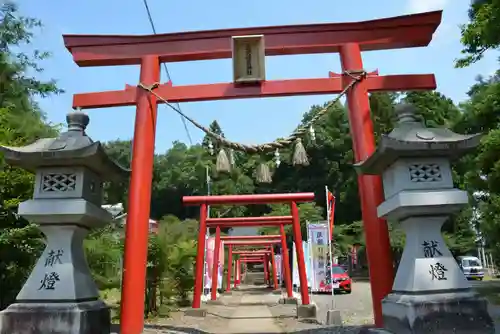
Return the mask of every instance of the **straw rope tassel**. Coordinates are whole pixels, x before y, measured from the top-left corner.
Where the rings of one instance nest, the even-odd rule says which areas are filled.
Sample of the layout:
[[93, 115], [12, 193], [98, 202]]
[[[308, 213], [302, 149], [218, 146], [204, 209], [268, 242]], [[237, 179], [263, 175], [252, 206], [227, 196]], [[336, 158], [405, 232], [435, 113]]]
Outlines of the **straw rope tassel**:
[[307, 155], [307, 153], [301, 139], [297, 137], [293, 156], [293, 165], [300, 165], [307, 166], [309, 165], [309, 161]]
[[269, 166], [265, 163], [261, 163], [257, 168], [256, 173], [256, 181], [259, 183], [270, 183], [272, 182], [272, 178], [271, 173]]
[[216, 162], [216, 168], [217, 172], [230, 172], [231, 170], [231, 163], [227, 155], [226, 151], [222, 148], [221, 148], [218, 154]]

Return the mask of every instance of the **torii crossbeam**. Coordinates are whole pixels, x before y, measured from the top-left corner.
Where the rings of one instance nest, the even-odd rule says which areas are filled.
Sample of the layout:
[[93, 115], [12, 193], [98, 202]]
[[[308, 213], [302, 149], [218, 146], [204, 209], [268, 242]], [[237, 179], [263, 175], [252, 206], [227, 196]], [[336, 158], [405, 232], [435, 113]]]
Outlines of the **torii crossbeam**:
[[[351, 82], [349, 74], [363, 69], [361, 51], [427, 46], [441, 21], [442, 11], [432, 12], [359, 22], [317, 24], [218, 30], [146, 36], [134, 36], [64, 35], [64, 42], [78, 66], [103, 66], [141, 64], [140, 81], [142, 85], [149, 86], [160, 82], [160, 62], [231, 58], [231, 36], [265, 35], [265, 56], [339, 52], [343, 72], [341, 76], [331, 76], [317, 79], [276, 80], [264, 82], [259, 86], [237, 86], [230, 83], [207, 85], [174, 86], [170, 83], [159, 85], [155, 93], [171, 102], [203, 101], [224, 99], [337, 93]], [[73, 101], [73, 107], [97, 108], [132, 105], [137, 105], [136, 120], [133, 143], [132, 172], [129, 193], [129, 207], [127, 216], [123, 283], [121, 305], [121, 327], [123, 332], [138, 334], [143, 330], [144, 297], [147, 254], [148, 229], [157, 111], [158, 99], [147, 91], [128, 86], [123, 90], [94, 93], [75, 94]], [[381, 300], [391, 291], [393, 278], [392, 257], [386, 222], [377, 217], [377, 207], [383, 200], [382, 184], [379, 176], [359, 176], [358, 181], [366, 239], [375, 320], [377, 327], [382, 327]], [[347, 91], [347, 99], [355, 162], [361, 161], [373, 153], [375, 145], [368, 95], [369, 91], [402, 91], [437, 88], [433, 74], [378, 76], [373, 73]]]

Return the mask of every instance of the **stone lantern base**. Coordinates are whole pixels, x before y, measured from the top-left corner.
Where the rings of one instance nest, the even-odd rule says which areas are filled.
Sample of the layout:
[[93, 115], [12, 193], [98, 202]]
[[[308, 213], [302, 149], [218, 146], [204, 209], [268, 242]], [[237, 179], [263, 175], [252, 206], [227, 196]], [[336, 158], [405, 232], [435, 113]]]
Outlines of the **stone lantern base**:
[[382, 302], [384, 328], [393, 333], [402, 334], [428, 334], [432, 333], [447, 334], [495, 334], [494, 324], [487, 310], [488, 303], [485, 299], [470, 291], [465, 292], [425, 294], [426, 295], [417, 295], [393, 293], [389, 294]]
[[16, 303], [11, 305], [6, 309], [0, 313], [0, 334], [11, 334], [15, 333], [24, 334], [106, 334], [110, 334], [110, 309], [103, 301], [99, 300], [86, 302], [74, 303]]

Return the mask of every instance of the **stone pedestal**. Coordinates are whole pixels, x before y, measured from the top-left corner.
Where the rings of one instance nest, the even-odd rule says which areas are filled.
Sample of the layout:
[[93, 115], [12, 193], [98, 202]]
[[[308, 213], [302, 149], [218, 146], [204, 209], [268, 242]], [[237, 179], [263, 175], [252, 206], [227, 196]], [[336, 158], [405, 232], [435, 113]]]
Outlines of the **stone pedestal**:
[[84, 239], [89, 232], [89, 226], [101, 226], [109, 217], [106, 211], [82, 199], [64, 199], [50, 200], [31, 200], [21, 203], [18, 212], [25, 217], [39, 223], [41, 230], [46, 237], [46, 247], [23, 287], [16, 298], [16, 302], [0, 313], [0, 334], [18, 333], [35, 334], [39, 333], [72, 334], [104, 334], [110, 332], [110, 310], [103, 301], [99, 299], [99, 292], [92, 277], [85, 258], [83, 246]]
[[465, 292], [453, 292], [430, 294], [414, 295], [391, 293], [383, 300], [383, 310], [384, 328], [395, 334], [425, 334], [429, 333], [450, 334], [495, 334], [494, 324], [488, 312], [486, 300], [469, 291]]
[[427, 216], [406, 218], [400, 222], [400, 226], [405, 233], [406, 237], [405, 245], [398, 270], [394, 280], [393, 288], [393, 292], [408, 294], [420, 294], [424, 292], [432, 294], [441, 292], [445, 290], [461, 291], [470, 289], [470, 285], [464, 276], [442, 237], [441, 232], [441, 227], [447, 218], [446, 216], [428, 217]]
[[401, 226], [406, 234], [406, 244], [398, 271], [394, 281], [393, 290], [383, 301], [382, 305], [385, 329], [397, 334], [416, 333], [420, 334], [429, 333], [468, 333], [473, 334], [494, 333], [493, 322], [487, 311], [487, 301], [472, 292], [470, 286], [441, 236], [441, 227], [447, 216], [438, 217], [412, 217], [401, 221]]
[[295, 297], [283, 297], [279, 299], [279, 303], [282, 304], [298, 304], [298, 299]]
[[302, 321], [304, 322], [313, 323], [318, 323], [317, 318], [317, 306], [314, 304], [305, 305], [301, 304], [303, 305], [297, 305], [297, 318]]
[[427, 128], [424, 122], [416, 116], [417, 110], [415, 106], [408, 104], [400, 104], [395, 109], [398, 119], [396, 126], [388, 135], [383, 135], [375, 152], [365, 160], [357, 164], [358, 172], [370, 175], [382, 175], [383, 179], [385, 201], [377, 207], [377, 216], [392, 221], [399, 222], [406, 235], [406, 241], [404, 250], [391, 292], [382, 302], [382, 312], [385, 329], [396, 334], [419, 333], [423, 334], [470, 333], [494, 333], [493, 322], [487, 311], [487, 302], [472, 292], [470, 286], [441, 236], [441, 228], [445, 220], [468, 204], [468, 193], [454, 187], [451, 161], [461, 157], [477, 147], [481, 138], [481, 134], [462, 135], [445, 128]]
[[41, 225], [40, 228], [46, 237], [47, 245], [41, 256], [28, 279], [16, 298], [17, 302], [30, 302], [45, 301], [49, 302], [72, 301], [91, 301], [99, 299], [99, 293], [96, 287], [85, 259], [83, 247], [83, 240], [90, 230], [74, 225], [67, 225], [57, 224], [55, 225]]
[[12, 334], [16, 333], [31, 334], [106, 334], [110, 333], [110, 311], [106, 304], [100, 300], [93, 301], [69, 303], [16, 303], [11, 305], [1, 313], [0, 322], [0, 334]]
[[108, 157], [101, 143], [88, 137], [85, 131], [89, 121], [89, 116], [78, 110], [69, 113], [66, 118], [68, 129], [56, 138], [43, 138], [23, 147], [0, 146], [6, 163], [36, 173], [33, 199], [20, 203], [17, 213], [26, 219], [39, 225], [46, 238], [46, 247], [17, 297], [16, 302], [0, 313], [0, 334], [97, 334], [106, 334], [110, 332], [110, 310], [99, 298], [99, 294], [92, 277], [84, 255], [83, 241], [90, 229], [103, 227], [112, 220], [111, 214], [102, 208], [103, 190], [103, 181], [121, 181], [130, 173]]
[[340, 326], [342, 325], [342, 321], [341, 314], [339, 310], [327, 310], [327, 313], [326, 320], [325, 324], [331, 326]]

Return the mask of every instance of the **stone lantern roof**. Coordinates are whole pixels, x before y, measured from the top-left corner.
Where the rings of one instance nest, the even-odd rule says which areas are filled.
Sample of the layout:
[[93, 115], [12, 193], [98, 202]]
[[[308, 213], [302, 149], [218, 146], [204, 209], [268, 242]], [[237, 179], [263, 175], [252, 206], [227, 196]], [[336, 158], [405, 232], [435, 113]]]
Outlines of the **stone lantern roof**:
[[13, 147], [0, 145], [0, 151], [3, 152], [6, 162], [14, 166], [19, 167], [34, 173], [37, 169], [49, 167], [70, 167], [79, 166], [88, 168], [98, 175], [104, 180], [110, 180], [119, 181], [128, 175], [129, 170], [123, 167], [111, 159], [106, 153], [102, 145], [99, 141], [95, 142], [86, 134], [85, 130], [89, 122], [89, 116], [79, 110], [67, 113], [66, 120], [68, 127], [67, 131], [62, 133], [56, 138], [45, 138], [39, 139], [33, 143], [22, 147]]
[[383, 135], [375, 152], [365, 160], [356, 164], [355, 167], [358, 172], [362, 174], [366, 174], [377, 175], [381, 174], [398, 159], [403, 158], [434, 157], [445, 157], [451, 160], [457, 159], [477, 147], [481, 138], [481, 134], [464, 135], [455, 133], [449, 129], [441, 128], [427, 128], [424, 123], [418, 121], [415, 116], [416, 107], [410, 104], [401, 104], [395, 107], [398, 118], [398, 123], [394, 129], [387, 135]]

